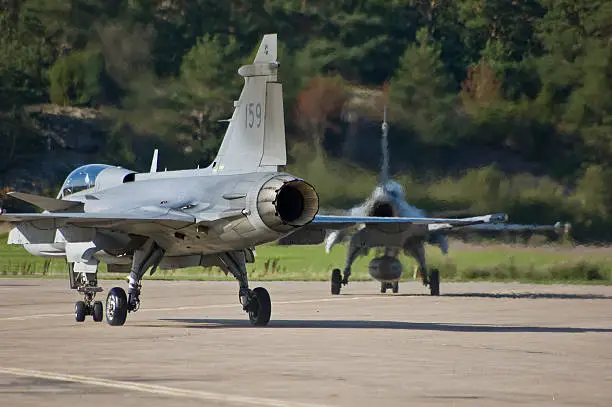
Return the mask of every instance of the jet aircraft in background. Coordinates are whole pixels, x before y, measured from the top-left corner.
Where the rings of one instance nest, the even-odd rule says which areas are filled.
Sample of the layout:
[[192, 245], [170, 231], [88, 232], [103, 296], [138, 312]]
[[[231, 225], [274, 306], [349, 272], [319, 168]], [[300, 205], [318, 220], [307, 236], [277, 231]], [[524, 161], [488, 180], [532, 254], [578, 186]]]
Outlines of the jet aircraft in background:
[[[75, 303], [75, 319], [80, 322], [89, 314], [98, 322], [105, 316], [109, 325], [124, 325], [128, 313], [139, 310], [143, 277], [148, 270], [181, 268], [197, 266], [219, 266], [226, 274], [231, 273], [239, 282], [239, 301], [254, 326], [268, 325], [271, 314], [271, 300], [266, 288], [249, 288], [246, 264], [254, 261], [253, 248], [293, 233], [294, 244], [322, 243], [327, 230], [342, 229], [356, 224], [363, 225], [359, 236], [389, 236], [398, 241], [427, 236], [432, 229], [505, 221], [506, 214], [496, 214], [460, 219], [416, 217], [385, 217], [382, 209], [373, 210], [376, 216], [318, 216], [319, 199], [315, 188], [304, 180], [280, 170], [286, 163], [286, 148], [282, 84], [278, 82], [277, 34], [263, 36], [253, 63], [238, 68], [238, 74], [244, 78], [244, 85], [216, 157], [207, 168], [157, 172], [157, 151], [148, 173], [139, 173], [125, 168], [101, 164], [90, 164], [78, 168], [68, 175], [56, 198], [13, 192], [11, 196], [42, 208], [42, 213], [0, 213], [0, 222], [7, 222], [14, 226], [9, 235], [8, 243], [21, 245], [34, 256], [66, 258], [71, 287], [83, 295], [84, 299]], [[114, 287], [108, 293], [104, 305], [94, 297], [103, 289], [98, 285], [97, 270], [100, 262], [107, 263], [109, 272], [129, 273], [127, 294], [122, 287]]]
[[[331, 277], [331, 293], [335, 295], [340, 293], [342, 285], [348, 284], [352, 265], [360, 255], [367, 255], [370, 248], [379, 248], [383, 255], [372, 258], [368, 267], [370, 276], [380, 282], [382, 294], [390, 288], [394, 294], [399, 291], [399, 281], [403, 273], [403, 268], [399, 256], [401, 251], [415, 259], [424, 285], [429, 287], [431, 295], [440, 295], [440, 281], [438, 268], [427, 269], [425, 252], [425, 243], [437, 245], [445, 256], [448, 252], [448, 245], [447, 233], [462, 231], [478, 232], [496, 230], [501, 230], [519, 232], [528, 230], [541, 232], [548, 231], [560, 231], [563, 226], [559, 223], [552, 225], [529, 225], [498, 223], [465, 224], [460, 225], [441, 222], [416, 228], [409, 233], [394, 225], [387, 224], [369, 227], [357, 226], [357, 230], [351, 235], [347, 228], [337, 229], [329, 232], [325, 240], [325, 249], [328, 254], [334, 245], [345, 240], [350, 234], [350, 240], [343, 271], [337, 268], [333, 269]], [[388, 125], [385, 108], [382, 126], [382, 166], [378, 183], [365, 202], [346, 211], [345, 216], [352, 217], [391, 217], [428, 218], [426, 211], [411, 205], [406, 201], [403, 188], [400, 184], [389, 177]], [[291, 244], [292, 235], [280, 239], [279, 244]]]

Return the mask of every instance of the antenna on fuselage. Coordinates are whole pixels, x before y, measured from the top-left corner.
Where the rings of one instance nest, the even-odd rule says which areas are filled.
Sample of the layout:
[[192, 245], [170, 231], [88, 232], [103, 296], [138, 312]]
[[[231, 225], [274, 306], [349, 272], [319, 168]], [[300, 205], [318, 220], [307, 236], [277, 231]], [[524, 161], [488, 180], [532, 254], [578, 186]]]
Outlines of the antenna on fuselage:
[[157, 172], [158, 158], [158, 149], [155, 149], [154, 151], [150, 169], [150, 173], [152, 173]]
[[379, 181], [382, 185], [387, 182], [389, 178], [389, 162], [388, 139], [388, 132], [389, 126], [387, 122], [387, 105], [385, 105], [384, 110], [382, 128], [382, 136], [381, 140], [382, 154], [382, 161], [380, 177]]

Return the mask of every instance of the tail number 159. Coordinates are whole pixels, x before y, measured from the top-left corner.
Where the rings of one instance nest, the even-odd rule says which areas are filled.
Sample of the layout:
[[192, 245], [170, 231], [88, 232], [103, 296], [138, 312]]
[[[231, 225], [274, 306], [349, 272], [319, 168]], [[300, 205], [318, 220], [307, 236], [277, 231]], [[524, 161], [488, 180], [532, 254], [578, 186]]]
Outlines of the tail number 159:
[[247, 128], [260, 127], [262, 122], [262, 110], [261, 103], [247, 103], [245, 107], [246, 111], [245, 118], [245, 127]]

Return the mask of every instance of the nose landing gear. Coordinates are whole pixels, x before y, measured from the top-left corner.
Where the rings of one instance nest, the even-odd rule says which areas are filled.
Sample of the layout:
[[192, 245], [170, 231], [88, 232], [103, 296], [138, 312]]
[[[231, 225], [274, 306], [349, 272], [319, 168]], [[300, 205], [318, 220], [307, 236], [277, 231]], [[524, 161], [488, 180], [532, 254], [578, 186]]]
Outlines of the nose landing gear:
[[83, 322], [87, 315], [92, 315], [94, 322], [101, 322], [103, 318], [103, 307], [101, 301], [92, 301], [96, 293], [104, 290], [100, 287], [80, 287], [78, 291], [84, 293], [85, 298], [84, 301], [77, 301], [75, 304], [75, 320], [78, 322]]
[[75, 303], [75, 320], [78, 322], [85, 322], [86, 316], [91, 315], [95, 322], [101, 322], [103, 318], [103, 307], [101, 301], [93, 301], [97, 293], [103, 291], [103, 288], [97, 286], [97, 278], [96, 273], [90, 273], [76, 272], [74, 269], [74, 263], [68, 263], [68, 269], [71, 288], [76, 289], [79, 293], [83, 295], [84, 299]]

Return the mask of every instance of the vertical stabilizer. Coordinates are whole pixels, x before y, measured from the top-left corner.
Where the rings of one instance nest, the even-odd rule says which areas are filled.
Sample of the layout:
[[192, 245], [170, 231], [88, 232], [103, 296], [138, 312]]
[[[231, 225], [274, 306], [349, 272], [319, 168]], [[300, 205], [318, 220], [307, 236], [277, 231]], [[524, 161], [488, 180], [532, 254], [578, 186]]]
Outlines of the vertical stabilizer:
[[263, 37], [254, 60], [252, 64], [240, 67], [238, 73], [246, 80], [238, 101], [234, 103], [234, 111], [216, 158], [211, 165], [212, 171], [220, 174], [231, 173], [240, 173], [262, 171], [278, 171], [278, 166], [286, 165], [286, 148], [282, 85], [278, 83], [277, 40], [277, 34], [268, 34]]
[[388, 129], [389, 127], [387, 121], [387, 108], [385, 104], [383, 117], [382, 130], [381, 144], [382, 152], [382, 158], [381, 171], [380, 176], [379, 183], [384, 184], [389, 180], [389, 161], [388, 138]]

